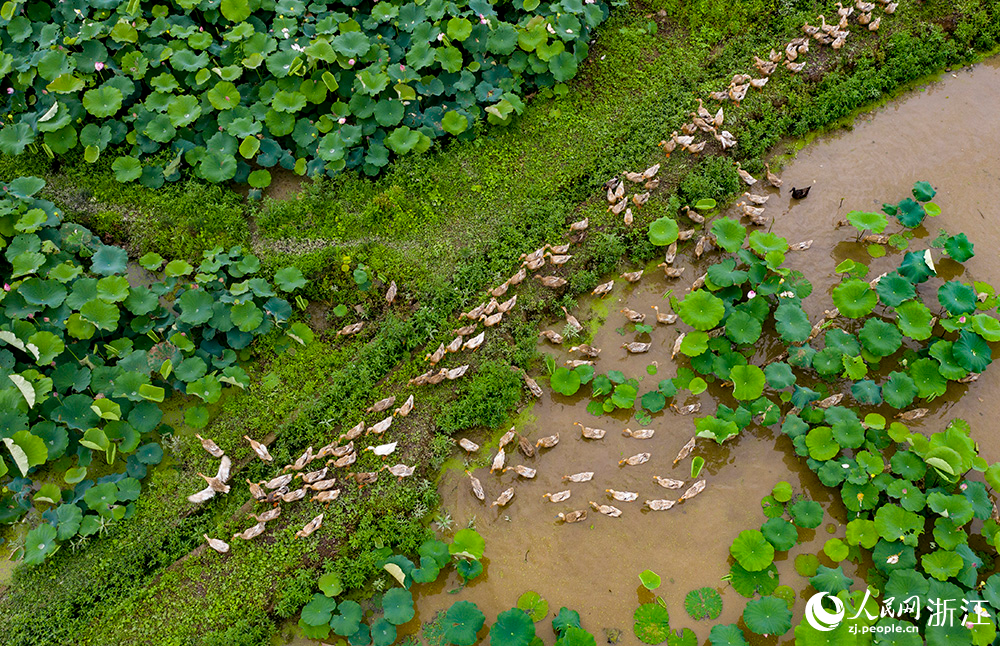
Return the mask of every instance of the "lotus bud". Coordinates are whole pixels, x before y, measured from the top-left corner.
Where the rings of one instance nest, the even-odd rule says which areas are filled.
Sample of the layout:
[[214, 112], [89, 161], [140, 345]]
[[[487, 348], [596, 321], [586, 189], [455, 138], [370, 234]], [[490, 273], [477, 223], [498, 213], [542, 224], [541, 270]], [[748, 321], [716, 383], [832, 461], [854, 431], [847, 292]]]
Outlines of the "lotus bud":
[[354, 58], [350, 58], [348, 62], [348, 65], [351, 66], [355, 65], [356, 62]]
[[964, 324], [966, 322], [966, 318], [964, 315], [959, 318], [959, 322]]
[[7, 93], [8, 95], [12, 95], [14, 93], [14, 89], [11, 87], [12, 88], [7, 88]]
[[756, 293], [754, 290], [750, 290], [747, 295], [747, 299], [750, 300], [756, 297]]
[[342, 125], [346, 124], [346, 117], [341, 117], [338, 121], [338, 123]]
[[9, 284], [5, 283], [3, 287], [3, 288], [5, 292], [9, 292], [11, 290], [11, 286]]
[[100, 71], [104, 69], [105, 65], [103, 62], [98, 61], [98, 62], [93, 63], [96, 71]]
[[399, 68], [401, 72], [405, 71], [406, 68], [404, 64], [400, 64], [399, 67]]

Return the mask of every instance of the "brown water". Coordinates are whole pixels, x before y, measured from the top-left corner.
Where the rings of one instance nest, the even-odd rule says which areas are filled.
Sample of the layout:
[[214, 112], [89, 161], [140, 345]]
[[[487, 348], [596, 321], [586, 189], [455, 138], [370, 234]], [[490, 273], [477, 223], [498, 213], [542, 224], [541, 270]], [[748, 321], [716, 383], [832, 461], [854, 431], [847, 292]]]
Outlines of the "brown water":
[[[653, 417], [654, 438], [642, 441], [621, 436], [624, 426], [640, 427], [622, 416], [596, 418], [586, 413], [587, 398], [566, 398], [547, 390], [520, 431], [531, 439], [560, 432], [561, 443], [530, 461], [516, 454], [513, 461], [539, 469], [535, 480], [521, 481], [512, 471], [500, 476], [477, 470], [491, 499], [512, 484], [517, 492], [514, 501], [500, 512], [475, 500], [460, 469], [447, 473], [440, 486], [444, 507], [461, 527], [472, 518], [486, 541], [487, 572], [456, 596], [443, 592], [458, 587], [456, 577], [418, 589], [418, 621], [427, 621], [460, 598], [477, 602], [490, 623], [497, 613], [513, 606], [522, 592], [534, 589], [550, 602], [550, 616], [563, 605], [581, 612], [583, 626], [601, 639], [603, 628], [621, 629], [623, 643], [634, 643], [631, 615], [637, 605], [653, 598], [639, 584], [638, 573], [649, 567], [664, 578], [658, 594], [666, 600], [673, 628], [694, 627], [701, 642], [707, 637], [708, 622], [692, 622], [683, 610], [683, 596], [691, 589], [707, 585], [722, 592], [725, 607], [719, 622], [737, 622], [745, 602], [720, 578], [728, 572], [728, 546], [740, 530], [759, 526], [765, 519], [758, 503], [780, 479], [823, 504], [829, 513], [816, 531], [800, 531], [801, 544], [779, 563], [781, 582], [797, 589], [796, 620], [802, 615], [805, 581], [794, 572], [791, 559], [800, 552], [818, 552], [830, 535], [843, 537], [844, 510], [792, 451], [787, 439], [753, 426], [724, 447], [700, 438], [695, 453], [706, 459], [707, 489], [698, 497], [663, 513], [642, 510], [646, 498], [676, 498], [678, 493], [662, 489], [651, 480], [654, 474], [690, 481], [689, 460], [670, 468], [677, 450], [694, 434], [693, 417], [666, 410]], [[793, 242], [814, 239], [811, 250], [790, 255], [790, 266], [804, 270], [815, 289], [805, 306], [814, 322], [830, 304], [829, 292], [839, 280], [833, 268], [845, 258], [867, 259], [864, 247], [854, 242], [853, 229], [835, 229], [833, 224], [852, 210], [873, 210], [907, 196], [915, 180], [929, 180], [937, 189], [942, 215], [918, 231], [914, 246], [925, 246], [941, 227], [968, 234], [978, 252], [962, 272], [957, 263], [939, 262], [940, 275], [967, 281], [1000, 277], [996, 198], [1000, 193], [1000, 123], [994, 117], [1000, 101], [1000, 58], [944, 77], [855, 121], [854, 129], [822, 137], [803, 149], [781, 173], [785, 191], [772, 197], [766, 213], [774, 217], [773, 231]], [[624, 306], [650, 315], [666, 289], [684, 290], [704, 269], [696, 261], [681, 281], [669, 283], [653, 268], [636, 287], [620, 284], [596, 309], [608, 308], [608, 321], [596, 333], [592, 344], [603, 349], [597, 371], [619, 370], [642, 381], [640, 394], [676, 372], [669, 355], [677, 330], [659, 325], [652, 334], [654, 349], [647, 355], [627, 356], [619, 345], [634, 338], [619, 310]], [[966, 418], [988, 461], [1000, 460], [1000, 442], [988, 421], [989, 402], [1000, 400], [1000, 371], [991, 370], [969, 387], [956, 387], [929, 405], [933, 413], [912, 426], [933, 433], [954, 417]], [[619, 507], [625, 513], [615, 520], [590, 511], [587, 521], [567, 526], [556, 522], [555, 513], [587, 508], [590, 500]], [[608, 430], [604, 440], [582, 440], [576, 421]], [[618, 467], [618, 460], [642, 451], [651, 452], [651, 461], [638, 467]], [[582, 484], [561, 483], [562, 474], [595, 470], [594, 481]], [[616, 503], [604, 491], [608, 488], [638, 492], [638, 502]], [[898, 254], [870, 262], [872, 278], [899, 262]], [[572, 489], [571, 499], [557, 505], [543, 500], [542, 493]], [[808, 199], [792, 204], [788, 188], [813, 185]], [[678, 406], [701, 400], [704, 415], [715, 410], [711, 390]], [[543, 347], [560, 362], [572, 357], [561, 347]], [[549, 620], [539, 623], [539, 634], [551, 642]], [[774, 354], [774, 348], [759, 348], [757, 360]], [[646, 366], [657, 360], [657, 375], [647, 375]], [[550, 326], [561, 332], [562, 320]]]

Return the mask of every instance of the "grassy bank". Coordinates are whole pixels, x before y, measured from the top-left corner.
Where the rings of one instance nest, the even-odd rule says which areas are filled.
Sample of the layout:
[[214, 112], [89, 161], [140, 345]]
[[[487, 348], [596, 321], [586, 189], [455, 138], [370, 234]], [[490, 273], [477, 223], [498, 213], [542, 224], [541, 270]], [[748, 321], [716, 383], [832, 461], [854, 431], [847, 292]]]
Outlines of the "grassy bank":
[[[725, 87], [733, 73], [751, 71], [751, 59], [797, 35], [801, 23], [832, 7], [814, 2], [689, 2], [666, 0], [618, 10], [601, 30], [590, 60], [564, 96], [535, 97], [526, 113], [506, 129], [487, 128], [476, 141], [454, 143], [432, 154], [402, 160], [377, 182], [350, 175], [309, 186], [302, 197], [248, 205], [231, 190], [190, 182], [157, 191], [117, 183], [107, 173], [70, 159], [57, 164], [41, 158], [0, 159], [0, 177], [39, 173], [51, 181], [52, 197], [98, 232], [133, 249], [189, 258], [216, 244], [251, 244], [269, 265], [294, 262], [313, 278], [311, 321], [318, 330], [356, 320], [331, 314], [329, 303], [359, 305], [369, 322], [364, 333], [347, 343], [325, 330], [313, 345], [292, 355], [263, 342], [250, 361], [251, 389], [226, 400], [207, 432], [240, 463], [251, 455], [241, 436], [277, 436], [271, 450], [279, 464], [296, 457], [309, 445], [319, 446], [363, 417], [362, 410], [383, 395], [417, 393], [418, 409], [394, 426], [386, 440], [404, 440], [399, 462], [419, 465], [417, 477], [401, 482], [383, 476], [373, 487], [350, 487], [330, 509], [323, 530], [303, 541], [292, 534], [323, 507], [300, 502], [257, 542], [236, 545], [226, 558], [199, 548], [202, 533], [225, 537], [250, 525], [240, 508], [249, 497], [244, 485], [194, 511], [184, 499], [210, 461], [190, 434], [178, 428], [170, 467], [158, 470], [135, 515], [74, 552], [66, 547], [44, 566], [19, 572], [0, 600], [5, 644], [264, 644], [279, 620], [294, 614], [313, 592], [318, 573], [336, 569], [348, 586], [364, 587], [375, 575], [375, 551], [382, 546], [412, 552], [437, 501], [430, 480], [451, 449], [447, 433], [496, 426], [522, 398], [520, 380], [507, 366], [530, 367], [535, 347], [535, 322], [558, 301], [530, 281], [518, 288], [519, 306], [476, 354], [450, 358], [449, 368], [470, 359], [474, 369], [455, 387], [410, 388], [406, 380], [424, 371], [423, 348], [448, 338], [456, 310], [480, 302], [481, 292], [514, 272], [518, 255], [561, 237], [567, 221], [591, 216], [591, 233], [575, 253], [565, 304], [628, 256], [639, 262], [654, 255], [641, 226], [696, 197], [726, 198], [740, 189], [731, 158], [756, 172], [763, 156], [782, 138], [821, 128], [906, 83], [995, 47], [1000, 36], [1000, 11], [987, 1], [904, 3], [878, 33], [860, 35], [838, 54], [814, 52], [804, 75], [777, 74], [762, 92], [752, 94], [738, 107], [726, 105], [727, 126], [741, 142], [732, 158], [715, 150], [698, 160], [676, 153], [663, 168], [664, 184], [629, 229], [607, 212], [598, 188], [611, 176], [663, 160], [655, 144], [684, 122], [697, 97]], [[373, 292], [360, 293], [340, 266], [365, 263], [382, 282], [397, 280], [402, 294], [394, 310], [383, 306], [380, 280]], [[268, 478], [273, 471], [252, 460], [233, 480]], [[370, 454], [359, 461], [358, 470], [372, 470], [377, 464]]]

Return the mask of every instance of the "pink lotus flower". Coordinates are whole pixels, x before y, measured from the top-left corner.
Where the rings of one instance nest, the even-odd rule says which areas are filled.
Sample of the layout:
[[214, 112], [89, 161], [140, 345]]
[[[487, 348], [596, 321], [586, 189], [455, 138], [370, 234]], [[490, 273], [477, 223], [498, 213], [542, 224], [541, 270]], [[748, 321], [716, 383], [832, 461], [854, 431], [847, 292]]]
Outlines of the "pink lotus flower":
[[105, 65], [103, 62], [97, 61], [99, 62], [95, 62], [94, 66], [96, 71], [100, 71], [104, 69]]
[[356, 62], [354, 58], [350, 58], [348, 62], [349, 66], [351, 66], [355, 65]]
[[7, 88], [7, 93], [8, 95], [12, 95], [14, 93], [14, 89], [11, 87], [12, 88]]
[[964, 324], [966, 322], [966, 318], [964, 315], [959, 318], [959, 322]]
[[401, 72], [405, 71], [405, 65], [401, 64], [399, 66]]
[[3, 288], [5, 292], [9, 292], [11, 290], [11, 286], [9, 284], [5, 283], [3, 287]]
[[342, 125], [346, 124], [346, 117], [341, 117], [338, 121], [338, 123]]

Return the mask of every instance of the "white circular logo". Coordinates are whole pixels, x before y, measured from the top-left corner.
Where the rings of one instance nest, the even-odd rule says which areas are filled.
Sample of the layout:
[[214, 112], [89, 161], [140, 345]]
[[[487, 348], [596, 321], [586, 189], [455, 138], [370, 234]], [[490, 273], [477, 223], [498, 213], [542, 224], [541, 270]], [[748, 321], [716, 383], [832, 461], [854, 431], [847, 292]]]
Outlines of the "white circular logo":
[[[807, 603], [805, 610], [805, 618], [810, 626], [819, 631], [829, 631], [833, 630], [839, 626], [844, 617], [845, 613], [843, 602], [838, 598], [833, 596], [829, 596], [827, 592], [821, 592], [812, 596]], [[828, 612], [822, 605], [822, 601], [824, 597], [828, 597], [835, 607], [835, 612]]]

